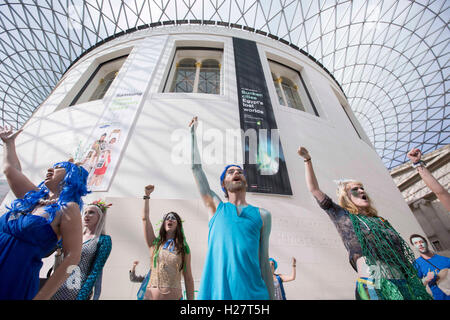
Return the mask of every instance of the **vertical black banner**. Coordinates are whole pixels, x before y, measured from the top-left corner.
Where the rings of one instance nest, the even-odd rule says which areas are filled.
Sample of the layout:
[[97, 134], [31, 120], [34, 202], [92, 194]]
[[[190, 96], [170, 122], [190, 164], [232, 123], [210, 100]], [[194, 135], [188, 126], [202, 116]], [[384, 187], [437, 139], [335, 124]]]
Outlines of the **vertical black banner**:
[[277, 194], [292, 195], [290, 183], [283, 152], [271, 103], [257, 47], [255, 42], [239, 38], [233, 38], [235, 62], [239, 103], [240, 121], [241, 128], [244, 132], [244, 164], [248, 185], [248, 191], [253, 192]]

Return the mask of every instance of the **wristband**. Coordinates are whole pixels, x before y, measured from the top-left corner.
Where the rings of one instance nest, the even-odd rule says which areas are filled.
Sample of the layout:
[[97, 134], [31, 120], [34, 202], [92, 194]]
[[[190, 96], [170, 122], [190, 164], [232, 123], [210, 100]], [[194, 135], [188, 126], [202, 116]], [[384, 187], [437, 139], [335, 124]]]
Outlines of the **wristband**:
[[305, 163], [311, 161], [311, 158], [304, 160]]
[[412, 163], [412, 167], [415, 168], [420, 167], [418, 166], [422, 167], [426, 167], [426, 163], [424, 161], [420, 160], [414, 163]]
[[143, 199], [145, 200], [150, 199], [150, 196], [145, 196], [144, 194]]

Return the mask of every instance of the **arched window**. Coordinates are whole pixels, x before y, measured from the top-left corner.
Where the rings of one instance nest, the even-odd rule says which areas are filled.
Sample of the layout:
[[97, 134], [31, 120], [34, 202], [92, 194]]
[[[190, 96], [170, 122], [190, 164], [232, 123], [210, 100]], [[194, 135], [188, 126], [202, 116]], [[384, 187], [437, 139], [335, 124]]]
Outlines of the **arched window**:
[[281, 77], [281, 87], [284, 93], [285, 97], [285, 105], [289, 106], [289, 107], [305, 111], [305, 109], [302, 103], [298, 94], [298, 86], [294, 84], [291, 80], [287, 79], [288, 78]]
[[163, 92], [212, 94], [220, 94], [221, 90], [221, 64], [223, 53], [223, 49], [217, 48], [208, 48], [178, 47], [175, 53], [174, 60], [174, 65], [171, 66], [171, 70], [168, 75], [167, 81], [163, 88]]
[[112, 85], [126, 59], [128, 55], [124, 55], [101, 63], [97, 66], [95, 70], [81, 89], [73, 99], [70, 106], [88, 102], [103, 99]]
[[279, 102], [282, 105], [297, 109], [305, 112], [305, 108], [302, 103], [298, 93], [298, 86], [294, 84], [291, 80], [285, 77], [277, 77], [272, 72], [272, 76], [276, 90]]
[[302, 71], [287, 66], [273, 60], [268, 59], [273, 82], [276, 92], [277, 98], [279, 105], [295, 109], [315, 115], [319, 117], [320, 116], [314, 104], [314, 102], [304, 80], [304, 76], [302, 76]]
[[283, 97], [283, 95], [281, 87], [279, 84], [279, 80], [282, 80], [278, 78], [277, 78], [275, 74], [273, 72], [272, 75], [273, 80], [277, 95], [279, 103], [282, 105], [286, 104], [285, 103]]
[[220, 64], [217, 60], [211, 59], [207, 59], [201, 63], [199, 77], [198, 88], [198, 92], [203, 93], [216, 94], [220, 94]]
[[176, 66], [176, 70], [172, 85], [171, 92], [194, 92], [194, 88], [196, 75], [196, 59], [187, 58], [180, 61]]
[[105, 75], [105, 77], [100, 79], [99, 81], [99, 85], [98, 86], [89, 100], [90, 101], [101, 99], [102, 99], [111, 85], [118, 73], [118, 70], [115, 70]]

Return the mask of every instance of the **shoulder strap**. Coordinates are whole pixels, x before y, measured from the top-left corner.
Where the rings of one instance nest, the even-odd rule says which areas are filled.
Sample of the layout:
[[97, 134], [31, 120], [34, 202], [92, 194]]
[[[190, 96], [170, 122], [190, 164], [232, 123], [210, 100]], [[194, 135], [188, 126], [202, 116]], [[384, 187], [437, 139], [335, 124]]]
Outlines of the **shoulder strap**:
[[424, 259], [422, 256], [423, 261], [424, 260], [435, 268], [439, 271], [441, 271], [441, 269], [436, 266], [429, 261], [428, 260], [430, 259]]

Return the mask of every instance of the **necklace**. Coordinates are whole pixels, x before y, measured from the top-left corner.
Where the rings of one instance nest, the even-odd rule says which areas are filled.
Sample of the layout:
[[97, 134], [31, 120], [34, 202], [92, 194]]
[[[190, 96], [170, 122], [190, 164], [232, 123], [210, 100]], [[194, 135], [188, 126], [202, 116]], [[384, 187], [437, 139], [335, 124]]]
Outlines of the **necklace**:
[[368, 231], [371, 231], [371, 228], [367, 225], [365, 221], [358, 216], [360, 215], [355, 215], [357, 219], [363, 223], [366, 227]]
[[48, 200], [40, 199], [38, 203], [41, 205], [45, 206], [57, 203], [58, 199], [54, 199]]

